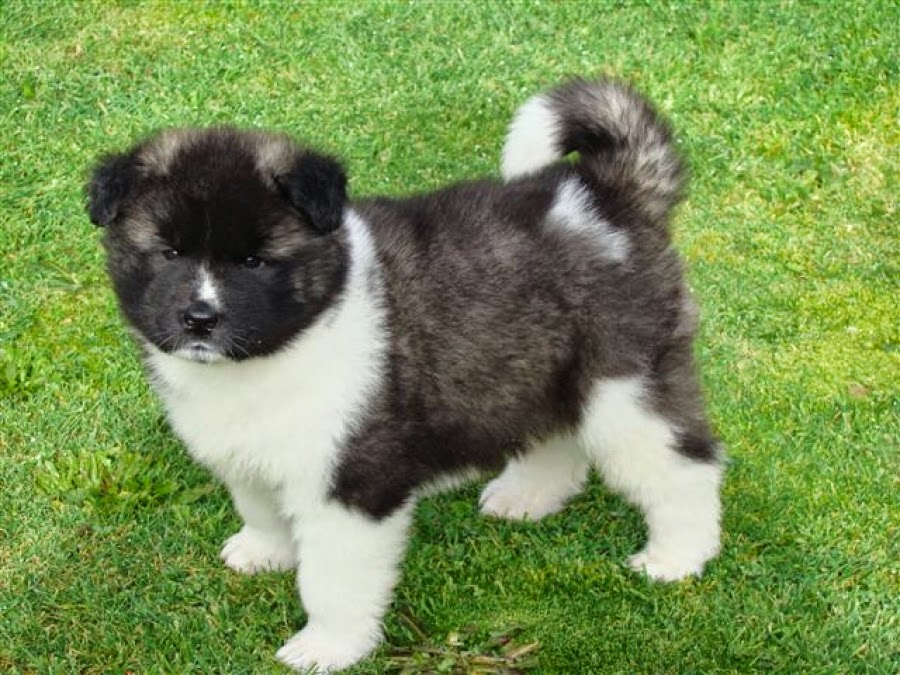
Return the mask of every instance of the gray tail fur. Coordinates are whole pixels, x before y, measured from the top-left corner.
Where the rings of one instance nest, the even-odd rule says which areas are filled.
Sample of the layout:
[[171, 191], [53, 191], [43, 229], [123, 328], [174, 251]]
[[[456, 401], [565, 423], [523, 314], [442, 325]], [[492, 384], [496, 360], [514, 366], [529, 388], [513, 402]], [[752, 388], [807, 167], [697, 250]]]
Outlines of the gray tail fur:
[[517, 112], [510, 127], [503, 152], [502, 174], [508, 180], [535, 172], [575, 151], [579, 153], [581, 166], [597, 183], [602, 190], [624, 202], [628, 209], [657, 221], [664, 220], [682, 197], [686, 179], [684, 166], [675, 148], [670, 128], [646, 99], [629, 86], [606, 79], [591, 81], [576, 79], [530, 99]]

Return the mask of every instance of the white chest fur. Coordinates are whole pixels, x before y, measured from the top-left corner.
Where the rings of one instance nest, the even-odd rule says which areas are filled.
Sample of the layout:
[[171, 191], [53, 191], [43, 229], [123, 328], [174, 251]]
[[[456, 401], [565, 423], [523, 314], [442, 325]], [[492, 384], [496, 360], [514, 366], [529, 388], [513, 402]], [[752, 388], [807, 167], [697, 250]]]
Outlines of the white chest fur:
[[342, 299], [291, 345], [272, 356], [237, 362], [198, 363], [154, 350], [148, 358], [173, 428], [185, 442], [191, 455], [225, 481], [248, 480], [279, 492], [286, 487], [309, 503], [323, 499], [342, 439], [366, 402], [379, 388], [386, 345], [384, 317], [371, 245], [365, 226], [351, 212], [345, 220], [351, 245], [351, 270]]

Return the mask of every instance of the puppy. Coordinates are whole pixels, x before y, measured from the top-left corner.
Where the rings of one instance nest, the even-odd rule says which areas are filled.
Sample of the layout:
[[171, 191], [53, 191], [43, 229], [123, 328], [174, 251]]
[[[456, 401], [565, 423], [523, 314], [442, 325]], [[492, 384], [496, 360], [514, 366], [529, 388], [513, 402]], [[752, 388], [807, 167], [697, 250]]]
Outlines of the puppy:
[[707, 421], [691, 349], [698, 317], [667, 228], [669, 213], [681, 197], [684, 172], [667, 126], [640, 94], [616, 82], [575, 80], [527, 101], [513, 119], [502, 157], [503, 181], [481, 180], [403, 199], [377, 198], [348, 201], [344, 168], [335, 160], [280, 135], [227, 128], [168, 130], [98, 163], [88, 186], [89, 218], [104, 229], [108, 269], [122, 312], [144, 351], [146, 364], [174, 429], [194, 457], [226, 485], [244, 525], [222, 548], [223, 563], [240, 572], [296, 569], [299, 594], [309, 622], [276, 653], [287, 666], [326, 672], [350, 666], [375, 650], [399, 570], [414, 506], [424, 491], [478, 471], [503, 470], [481, 493], [481, 512], [494, 517], [537, 520], [558, 510], [581, 489], [591, 466], [616, 490], [640, 508], [647, 520], [648, 543], [629, 563], [655, 579], [669, 581], [697, 573], [719, 551], [721, 452]]

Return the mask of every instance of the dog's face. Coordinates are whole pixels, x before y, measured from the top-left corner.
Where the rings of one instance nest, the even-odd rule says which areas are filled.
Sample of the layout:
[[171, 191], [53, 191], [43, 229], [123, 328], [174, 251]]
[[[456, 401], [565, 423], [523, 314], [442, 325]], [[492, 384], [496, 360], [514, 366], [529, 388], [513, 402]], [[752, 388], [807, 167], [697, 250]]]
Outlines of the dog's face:
[[344, 170], [333, 159], [299, 148], [286, 137], [225, 129], [167, 131], [144, 142], [124, 154], [105, 157], [95, 169], [87, 190], [91, 222], [104, 227], [108, 269], [124, 315], [143, 339], [163, 351], [196, 361], [239, 360], [274, 353], [303, 331], [341, 292], [347, 261], [340, 225], [346, 198]]

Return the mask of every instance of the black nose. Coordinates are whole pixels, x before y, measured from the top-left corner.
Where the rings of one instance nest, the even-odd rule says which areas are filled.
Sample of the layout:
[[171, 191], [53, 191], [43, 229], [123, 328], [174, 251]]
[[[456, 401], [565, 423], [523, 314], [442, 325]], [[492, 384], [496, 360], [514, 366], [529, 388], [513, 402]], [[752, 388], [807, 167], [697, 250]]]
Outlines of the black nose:
[[210, 334], [217, 324], [219, 320], [219, 314], [213, 306], [204, 301], [192, 301], [183, 316], [183, 321], [186, 328], [191, 332], [197, 335], [206, 335]]

